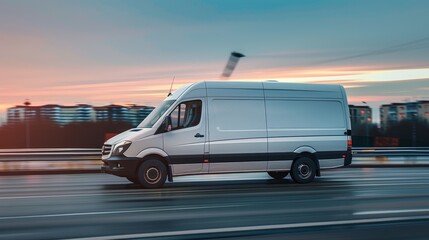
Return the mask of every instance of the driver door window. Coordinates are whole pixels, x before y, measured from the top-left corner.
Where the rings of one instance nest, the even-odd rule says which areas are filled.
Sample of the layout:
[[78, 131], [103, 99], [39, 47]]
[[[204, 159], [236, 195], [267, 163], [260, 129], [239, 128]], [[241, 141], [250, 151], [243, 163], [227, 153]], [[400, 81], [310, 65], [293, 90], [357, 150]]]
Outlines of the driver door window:
[[168, 130], [174, 130], [191, 127], [196, 126], [199, 124], [201, 117], [202, 102], [199, 100], [194, 100], [196, 101], [191, 101], [180, 103], [173, 111], [170, 115], [171, 121], [171, 129]]

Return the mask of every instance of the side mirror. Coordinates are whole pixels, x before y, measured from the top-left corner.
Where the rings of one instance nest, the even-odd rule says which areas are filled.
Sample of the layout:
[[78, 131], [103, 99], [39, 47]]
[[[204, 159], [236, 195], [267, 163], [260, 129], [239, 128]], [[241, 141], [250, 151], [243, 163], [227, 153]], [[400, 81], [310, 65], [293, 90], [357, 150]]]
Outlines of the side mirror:
[[171, 116], [167, 116], [164, 120], [163, 124], [164, 132], [168, 132], [171, 131], [172, 127], [172, 123]]
[[162, 123], [157, 130], [155, 134], [158, 134], [171, 131], [171, 117], [169, 116], [167, 116], [163, 121]]

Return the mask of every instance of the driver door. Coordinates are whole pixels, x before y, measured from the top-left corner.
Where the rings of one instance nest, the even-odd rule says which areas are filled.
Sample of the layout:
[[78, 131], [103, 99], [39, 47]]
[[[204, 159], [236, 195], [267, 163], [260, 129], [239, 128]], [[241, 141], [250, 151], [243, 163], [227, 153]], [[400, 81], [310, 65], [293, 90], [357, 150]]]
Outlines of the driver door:
[[193, 174], [207, 172], [204, 167], [204, 148], [206, 141], [206, 124], [204, 112], [204, 105], [202, 100], [192, 100], [190, 101], [184, 101], [177, 105], [167, 118], [167, 129], [165, 133], [163, 133], [164, 151], [169, 155], [170, 161], [174, 175], [180, 175]]

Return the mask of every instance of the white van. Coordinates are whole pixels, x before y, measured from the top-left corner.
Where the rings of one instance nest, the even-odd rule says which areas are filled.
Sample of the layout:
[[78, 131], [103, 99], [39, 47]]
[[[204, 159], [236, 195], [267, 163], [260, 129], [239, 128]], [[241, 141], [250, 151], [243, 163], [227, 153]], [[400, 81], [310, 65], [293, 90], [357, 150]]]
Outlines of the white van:
[[166, 180], [172, 181], [174, 176], [199, 174], [252, 172], [266, 172], [275, 179], [282, 179], [290, 173], [293, 180], [298, 183], [307, 183], [312, 181], [315, 176], [320, 176], [320, 170], [345, 166], [351, 164], [351, 127], [346, 92], [341, 85], [330, 85], [281, 83], [273, 81], [260, 82], [203, 81], [184, 86], [165, 99], [139, 126], [122, 133], [108, 140], [103, 146], [102, 157], [104, 164], [101, 171], [126, 178], [147, 188], [157, 188], [162, 186]]

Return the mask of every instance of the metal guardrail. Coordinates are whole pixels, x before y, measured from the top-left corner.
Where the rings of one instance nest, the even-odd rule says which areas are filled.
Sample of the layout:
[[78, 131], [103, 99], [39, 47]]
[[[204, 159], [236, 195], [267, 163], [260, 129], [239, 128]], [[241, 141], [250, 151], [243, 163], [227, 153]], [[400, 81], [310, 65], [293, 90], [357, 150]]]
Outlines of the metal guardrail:
[[96, 172], [100, 172], [101, 160], [101, 150], [97, 148], [90, 149], [84, 148], [40, 148], [38, 149], [0, 149], [0, 174], [4, 175], [40, 173], [71, 173]]
[[429, 156], [429, 147], [377, 147], [369, 148], [357, 147], [352, 149], [353, 156], [369, 156], [373, 157], [378, 156]]
[[[101, 149], [95, 148], [36, 148], [34, 149], [0, 149], [0, 174], [4, 174], [34, 172], [99, 172], [101, 164]], [[397, 148], [387, 147], [365, 148], [355, 148], [352, 149], [353, 155], [353, 166], [362, 166], [366, 165], [375, 166], [380, 165], [387, 166], [391, 165], [402, 166], [413, 166], [422, 165], [429, 166], [429, 147], [417, 148]]]
[[36, 148], [34, 149], [0, 149], [0, 162], [25, 161], [80, 161], [97, 160], [101, 160], [101, 149], [95, 148], [88, 149], [86, 148], [42, 148], [38, 149]]

